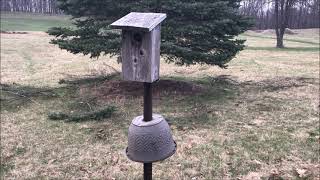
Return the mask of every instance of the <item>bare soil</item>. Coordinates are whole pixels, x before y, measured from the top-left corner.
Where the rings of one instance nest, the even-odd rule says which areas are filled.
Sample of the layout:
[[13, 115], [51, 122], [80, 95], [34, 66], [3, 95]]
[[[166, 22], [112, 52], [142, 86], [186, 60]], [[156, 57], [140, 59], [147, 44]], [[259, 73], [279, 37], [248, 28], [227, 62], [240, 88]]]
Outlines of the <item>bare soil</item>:
[[[110, 98], [129, 97], [133, 96], [134, 97], [139, 97], [143, 96], [143, 83], [137, 82], [133, 82], [117, 80], [113, 80], [109, 81], [106, 81], [93, 89], [89, 91], [94, 91], [95, 95], [101, 100], [105, 99], [106, 101]], [[195, 95], [201, 92], [205, 91], [206, 88], [191, 82], [178, 81], [174, 80], [160, 80], [157, 82], [152, 84], [152, 89], [153, 97], [155, 98], [159, 97], [163, 95]]]

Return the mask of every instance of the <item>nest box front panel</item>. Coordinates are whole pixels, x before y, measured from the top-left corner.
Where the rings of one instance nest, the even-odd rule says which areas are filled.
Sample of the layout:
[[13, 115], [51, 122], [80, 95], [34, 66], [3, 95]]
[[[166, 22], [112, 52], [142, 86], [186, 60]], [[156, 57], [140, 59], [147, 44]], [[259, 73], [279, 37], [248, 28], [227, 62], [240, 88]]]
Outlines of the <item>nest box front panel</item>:
[[143, 82], [147, 82], [151, 83], [159, 79], [159, 74], [160, 52], [160, 24], [155, 28], [149, 32], [133, 30], [122, 30], [122, 48], [121, 52], [122, 60], [122, 76], [124, 80], [133, 81]]

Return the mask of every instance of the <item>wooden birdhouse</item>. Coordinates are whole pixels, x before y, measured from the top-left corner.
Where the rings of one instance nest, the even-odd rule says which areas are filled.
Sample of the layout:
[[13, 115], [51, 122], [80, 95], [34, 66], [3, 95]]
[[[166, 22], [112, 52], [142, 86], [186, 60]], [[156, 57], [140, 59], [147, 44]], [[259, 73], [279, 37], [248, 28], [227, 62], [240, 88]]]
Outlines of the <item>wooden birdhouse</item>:
[[122, 46], [121, 50], [122, 70], [122, 76], [124, 80], [132, 81], [145, 82], [151, 83], [159, 79], [160, 52], [161, 30], [161, 22], [166, 18], [166, 14], [158, 13], [142, 13], [132, 12], [111, 24], [111, 27], [118, 29], [122, 29]]

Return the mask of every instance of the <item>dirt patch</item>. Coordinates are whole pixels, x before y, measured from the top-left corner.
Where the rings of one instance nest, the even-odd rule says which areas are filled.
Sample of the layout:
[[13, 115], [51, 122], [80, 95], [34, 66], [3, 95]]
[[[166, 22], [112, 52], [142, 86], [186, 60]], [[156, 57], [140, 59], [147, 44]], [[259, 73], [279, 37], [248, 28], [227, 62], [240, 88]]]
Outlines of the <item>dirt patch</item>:
[[291, 35], [298, 34], [292, 30], [288, 28], [285, 29], [285, 34], [287, 34]]
[[260, 33], [268, 35], [269, 34], [275, 34], [275, 30], [271, 29], [268, 29], [263, 31]]
[[248, 30], [248, 32], [262, 33], [264, 30], [254, 29], [252, 30]]
[[[87, 86], [80, 87], [80, 92], [83, 93], [90, 91], [99, 99], [105, 99], [127, 97], [138, 97], [143, 96], [143, 83], [117, 80], [109, 80], [111, 81], [106, 81], [99, 85], [94, 87], [93, 89]], [[172, 80], [161, 80], [154, 83], [152, 89], [154, 98], [155, 97], [170, 95], [193, 95], [205, 91], [206, 88], [200, 85], [188, 82]]]

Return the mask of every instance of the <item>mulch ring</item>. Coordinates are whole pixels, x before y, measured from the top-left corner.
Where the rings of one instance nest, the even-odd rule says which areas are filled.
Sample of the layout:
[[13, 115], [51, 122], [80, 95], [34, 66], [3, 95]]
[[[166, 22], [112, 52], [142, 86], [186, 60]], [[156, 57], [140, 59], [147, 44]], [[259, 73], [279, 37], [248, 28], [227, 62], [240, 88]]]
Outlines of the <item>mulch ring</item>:
[[[92, 87], [81, 87], [80, 93], [88, 92], [88, 91], [100, 100], [105, 99], [121, 98], [132, 97], [142, 97], [144, 89], [143, 83], [139, 82], [135, 82], [116, 80], [111, 80], [104, 82], [98, 86]], [[172, 80], [160, 80], [160, 81], [153, 83], [152, 92], [153, 90], [153, 97], [158, 97], [172, 95], [194, 95], [202, 92], [206, 90], [206, 88], [200, 85], [189, 82], [180, 81]]]

